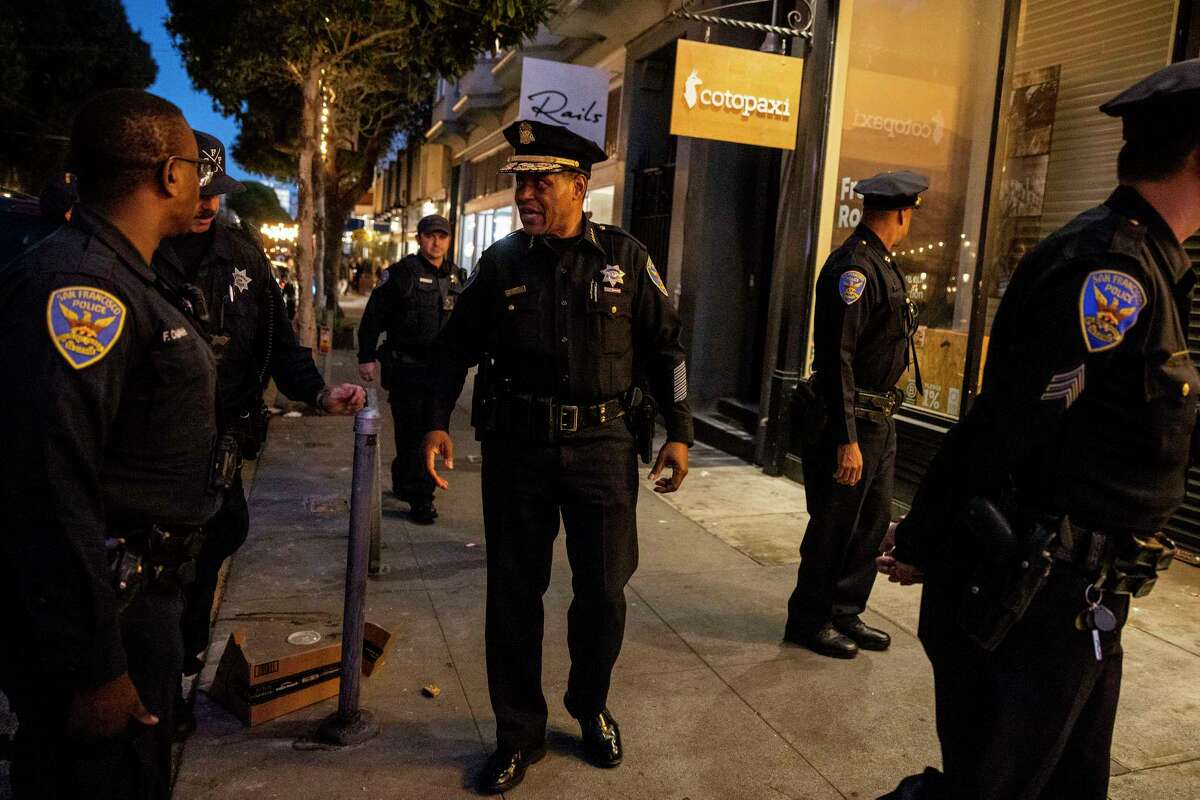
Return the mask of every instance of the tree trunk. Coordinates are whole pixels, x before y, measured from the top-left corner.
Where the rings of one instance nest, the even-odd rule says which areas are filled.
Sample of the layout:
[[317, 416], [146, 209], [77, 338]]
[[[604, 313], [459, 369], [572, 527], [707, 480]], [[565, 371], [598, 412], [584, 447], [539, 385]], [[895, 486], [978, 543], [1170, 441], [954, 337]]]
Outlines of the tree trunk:
[[326, 318], [327, 308], [325, 288], [325, 272], [324, 268], [326, 244], [325, 230], [326, 226], [326, 159], [334, 156], [331, 148], [327, 157], [319, 157], [314, 169], [315, 218], [314, 223], [315, 244], [314, 249], [314, 259], [316, 319], [318, 325], [323, 326], [329, 325], [330, 321]]
[[[353, 209], [353, 203], [346, 205], [342, 196], [336, 191], [327, 192], [326, 203], [326, 215], [324, 231], [325, 245], [324, 258], [327, 302], [334, 311], [330, 324], [336, 321], [339, 300], [337, 295], [338, 279], [338, 270], [342, 254], [342, 242], [346, 221]], [[337, 176], [327, 174], [326, 178], [330, 187], [337, 187]]]
[[302, 89], [302, 101], [298, 179], [298, 205], [299, 227], [296, 249], [297, 289], [297, 310], [295, 323], [301, 344], [311, 347], [315, 345], [315, 331], [312, 286], [314, 272], [315, 216], [313, 169], [319, 146], [318, 140], [320, 100], [320, 66], [314, 62], [309, 67]]

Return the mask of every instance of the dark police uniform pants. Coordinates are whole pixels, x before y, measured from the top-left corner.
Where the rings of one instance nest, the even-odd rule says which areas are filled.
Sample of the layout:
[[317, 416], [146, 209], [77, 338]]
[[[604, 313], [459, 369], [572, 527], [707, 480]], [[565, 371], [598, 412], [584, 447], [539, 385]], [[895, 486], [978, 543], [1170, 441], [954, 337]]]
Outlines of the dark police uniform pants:
[[802, 450], [802, 461], [810, 520], [801, 542], [797, 584], [789, 600], [786, 633], [787, 638], [804, 638], [835, 617], [859, 615], [864, 610], [875, 579], [875, 558], [890, 521], [896, 450], [895, 421], [889, 418], [881, 421], [857, 419], [858, 441], [863, 460], [862, 479], [854, 486], [839, 485], [833, 478], [836, 467], [836, 443], [827, 435]]
[[183, 596], [174, 582], [161, 581], [141, 591], [122, 616], [122, 635], [130, 675], [145, 707], [161, 721], [149, 728], [131, 720], [125, 733], [106, 740], [83, 742], [67, 738], [63, 734], [72, 694], [34, 681], [4, 688], [20, 726], [13, 742], [11, 777], [14, 800], [77, 800], [140, 800], [166, 798], [170, 796], [173, 707], [182, 661], [182, 647], [179, 635]]
[[211, 625], [211, 615], [220, 569], [226, 558], [232, 556], [247, 539], [249, 528], [249, 513], [242, 481], [242, 474], [239, 468], [232, 485], [226, 493], [222, 506], [204, 527], [204, 540], [195, 565], [195, 580], [184, 589], [186, 602], [182, 622], [185, 663], [193, 659], [208, 647]]
[[562, 518], [574, 594], [568, 613], [568, 643], [571, 665], [564, 703], [576, 719], [596, 715], [606, 707], [612, 669], [622, 646], [626, 612], [624, 588], [637, 567], [636, 506], [638, 487], [636, 456], [630, 432], [619, 422], [561, 444], [549, 445], [490, 439], [483, 442], [482, 490], [487, 556], [486, 660], [491, 701], [497, 721], [498, 746], [525, 749], [543, 744], [548, 711], [541, 684], [544, 593], [549, 586], [554, 542]]
[[[1122, 671], [1120, 630], [1102, 636], [1103, 661], [1095, 659], [1091, 633], [1076, 629], [1073, 621], [1084, 605], [1085, 577], [1065, 565], [1056, 564], [1046, 585], [1038, 592], [1026, 613], [994, 652], [987, 653], [961, 634], [955, 620], [961, 588], [928, 582], [923, 589], [919, 635], [934, 670], [937, 728], [942, 750], [948, 800], [1105, 800], [1109, 781], [1111, 745]], [[1128, 595], [1106, 595], [1104, 602], [1123, 624], [1128, 612]]]
[[413, 504], [431, 502], [434, 495], [435, 483], [428, 473], [422, 458], [421, 444], [427, 431], [427, 418], [430, 399], [429, 386], [401, 385], [389, 391], [388, 401], [391, 406], [396, 452], [391, 465], [391, 475], [393, 494], [403, 501]]

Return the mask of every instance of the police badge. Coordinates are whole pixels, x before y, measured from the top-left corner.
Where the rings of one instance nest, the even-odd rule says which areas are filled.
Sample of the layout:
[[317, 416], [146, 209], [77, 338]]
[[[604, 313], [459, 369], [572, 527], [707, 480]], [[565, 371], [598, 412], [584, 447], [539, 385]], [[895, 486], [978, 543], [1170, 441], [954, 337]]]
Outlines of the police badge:
[[519, 140], [522, 145], [527, 145], [533, 143], [535, 139], [532, 127], [528, 122], [522, 122], [519, 127]]

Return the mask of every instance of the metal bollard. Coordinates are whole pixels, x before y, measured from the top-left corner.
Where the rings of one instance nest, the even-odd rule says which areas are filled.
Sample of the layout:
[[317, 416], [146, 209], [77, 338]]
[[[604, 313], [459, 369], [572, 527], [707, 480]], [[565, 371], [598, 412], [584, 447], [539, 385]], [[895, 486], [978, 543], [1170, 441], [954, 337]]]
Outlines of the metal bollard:
[[358, 706], [362, 673], [365, 599], [371, 517], [373, 506], [372, 492], [377, 483], [374, 475], [378, 462], [378, 434], [380, 426], [380, 416], [373, 394], [367, 404], [355, 417], [355, 438], [342, 641], [340, 693], [338, 711], [324, 720], [318, 728], [315, 737], [320, 742], [340, 746], [356, 744], [374, 737], [379, 731], [379, 725], [370, 712]]
[[[374, 451], [373, 478], [371, 490], [372, 501], [369, 528], [369, 556], [368, 575], [372, 577], [378, 577], [388, 570], [382, 563], [381, 548], [382, 514], [382, 492], [381, 447], [375, 446]], [[371, 388], [368, 392], [368, 401], [371, 407], [377, 408], [377, 390]]]

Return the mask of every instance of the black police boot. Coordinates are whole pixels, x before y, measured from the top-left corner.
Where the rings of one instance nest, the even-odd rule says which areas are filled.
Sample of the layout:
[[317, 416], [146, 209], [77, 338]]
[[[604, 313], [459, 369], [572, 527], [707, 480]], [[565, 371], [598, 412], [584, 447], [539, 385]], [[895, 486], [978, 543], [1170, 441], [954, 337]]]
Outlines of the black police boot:
[[414, 502], [410, 504], [410, 519], [417, 524], [424, 525], [431, 525], [438, 516], [438, 513], [432, 500]]
[[859, 648], [854, 641], [838, 632], [831, 623], [825, 623], [821, 628], [796, 642], [818, 654], [834, 658], [849, 659], [856, 657]]
[[833, 624], [837, 631], [854, 641], [862, 650], [881, 651], [888, 649], [891, 641], [889, 634], [881, 630], [869, 627], [856, 616], [834, 618]]
[[919, 775], [908, 776], [902, 780], [895, 790], [879, 797], [878, 800], [942, 800], [946, 798], [944, 782], [944, 777], [936, 768], [926, 767], [923, 773]]
[[609, 711], [605, 709], [598, 715], [580, 720], [581, 731], [586, 756], [589, 762], [598, 767], [611, 768], [619, 765], [623, 758], [623, 750], [618, 724]]
[[172, 734], [174, 743], [184, 742], [196, 729], [197, 724], [192, 704], [186, 700], [181, 687], [177, 690], [174, 706], [173, 719], [174, 726]]
[[476, 788], [482, 794], [498, 794], [512, 789], [522, 781], [528, 767], [542, 759], [546, 752], [544, 746], [532, 749], [516, 750], [501, 748], [491, 755], [477, 777]]

